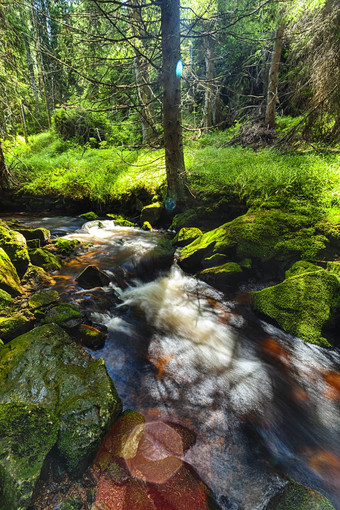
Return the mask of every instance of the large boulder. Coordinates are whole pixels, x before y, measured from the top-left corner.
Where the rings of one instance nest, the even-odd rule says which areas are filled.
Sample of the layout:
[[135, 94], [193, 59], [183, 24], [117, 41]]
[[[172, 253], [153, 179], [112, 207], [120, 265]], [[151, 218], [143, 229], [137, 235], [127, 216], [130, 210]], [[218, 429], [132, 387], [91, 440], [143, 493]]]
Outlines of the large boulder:
[[98, 267], [93, 265], [88, 265], [76, 278], [77, 283], [83, 288], [86, 289], [91, 289], [91, 288], [107, 286], [110, 282], [110, 278], [102, 271]]
[[326, 346], [331, 346], [323, 335], [324, 331], [335, 326], [340, 317], [340, 278], [330, 270], [324, 269], [308, 262], [302, 261], [296, 263], [286, 274], [287, 278], [281, 283], [252, 293], [253, 305], [254, 309], [274, 319], [284, 330], [298, 336], [306, 341]]
[[202, 280], [216, 288], [223, 291], [228, 287], [240, 281], [242, 277], [243, 273], [241, 266], [239, 264], [232, 262], [228, 262], [222, 265], [208, 268], [198, 273], [198, 277]]
[[65, 303], [61, 303], [48, 310], [44, 317], [42, 318], [41, 323], [53, 323], [57, 324], [62, 327], [67, 328], [74, 328], [80, 325], [82, 321], [82, 315], [77, 306], [71, 304]]
[[0, 247], [0, 289], [1, 289], [7, 292], [13, 297], [20, 295], [23, 292], [18, 274], [9, 257], [5, 251]]
[[9, 293], [5, 291], [0, 289], [0, 310], [1, 310], [8, 307], [9, 306], [13, 303], [13, 300]]
[[39, 327], [13, 340], [0, 350], [0, 403], [10, 403], [17, 402], [37, 404], [57, 416], [60, 422], [60, 432], [56, 446], [71, 474], [80, 476], [92, 460], [105, 434], [122, 409], [122, 404], [112, 381], [108, 376], [103, 359], [95, 360], [81, 348], [74, 343], [65, 331], [55, 324], [47, 324]]
[[26, 332], [32, 329], [32, 322], [28, 318], [23, 315], [19, 314], [14, 314], [9, 317], [0, 317], [0, 337], [5, 343]]
[[40, 289], [43, 287], [49, 287], [55, 284], [55, 281], [51, 275], [49, 274], [41, 267], [30, 264], [28, 268], [21, 281], [22, 284], [27, 290], [32, 291]]
[[12, 228], [18, 232], [23, 235], [26, 240], [39, 240], [41, 245], [43, 245], [47, 243], [50, 238], [50, 231], [42, 227], [35, 228], [27, 227], [20, 225], [18, 226], [13, 226]]
[[30, 262], [25, 237], [20, 233], [16, 231], [0, 226], [0, 246], [6, 252], [17, 271], [20, 278], [24, 274]]
[[211, 231], [207, 232], [180, 251], [179, 263], [185, 271], [196, 272], [202, 269], [206, 261], [215, 254], [222, 254], [227, 256], [228, 260], [240, 263], [245, 259], [251, 259], [253, 269], [262, 275], [281, 278], [286, 270], [297, 260], [302, 259], [313, 261], [320, 259], [327, 251], [329, 243], [328, 238], [323, 234], [321, 223], [315, 228], [315, 218], [307, 214], [276, 209], [251, 211]]
[[203, 233], [199, 228], [193, 227], [183, 227], [176, 235], [173, 239], [172, 241], [176, 246], [181, 247], [187, 246], [189, 244], [203, 235]]
[[158, 224], [162, 214], [164, 210], [164, 205], [160, 202], [156, 202], [151, 204], [144, 207], [143, 208], [141, 212], [140, 219], [140, 223], [143, 224], [144, 222], [148, 222], [153, 226], [157, 225]]
[[50, 412], [38, 405], [14, 402], [12, 403], [0, 404], [0, 510], [16, 510], [20, 508], [25, 508], [29, 505], [34, 488], [41, 471], [45, 457], [57, 441], [59, 430], [59, 420]]
[[319, 493], [295, 482], [291, 481], [277, 494], [271, 499], [265, 510], [335, 510], [331, 503], [326, 497]]

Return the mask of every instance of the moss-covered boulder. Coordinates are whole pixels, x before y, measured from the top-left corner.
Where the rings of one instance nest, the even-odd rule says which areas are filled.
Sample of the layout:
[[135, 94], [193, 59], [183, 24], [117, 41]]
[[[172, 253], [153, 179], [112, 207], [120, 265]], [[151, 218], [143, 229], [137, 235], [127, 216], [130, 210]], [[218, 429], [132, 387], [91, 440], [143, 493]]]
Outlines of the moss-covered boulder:
[[47, 287], [51, 286], [56, 283], [52, 276], [45, 271], [42, 267], [36, 266], [31, 264], [28, 268], [26, 272], [21, 281], [21, 282], [25, 289], [30, 291], [37, 290], [43, 287]]
[[8, 307], [9, 306], [13, 303], [13, 300], [9, 293], [5, 291], [0, 289], [0, 310], [4, 310], [3, 309]]
[[19, 227], [13, 227], [14, 231], [15, 230], [24, 236], [27, 241], [30, 240], [35, 240], [35, 239], [39, 240], [41, 245], [43, 245], [47, 243], [50, 238], [50, 231], [43, 227], [33, 228], [21, 226]]
[[285, 486], [282, 490], [271, 499], [265, 510], [335, 510], [334, 508], [328, 499], [319, 493], [304, 486], [292, 481]]
[[42, 308], [57, 302], [60, 298], [58, 291], [50, 290], [46, 290], [48, 291], [44, 291], [38, 292], [34, 294], [29, 298], [28, 303], [29, 307], [34, 310], [35, 309]]
[[202, 271], [198, 273], [198, 277], [209, 284], [220, 290], [225, 290], [225, 288], [236, 283], [241, 280], [243, 271], [239, 264], [232, 262], [228, 262], [223, 265], [207, 268]]
[[321, 226], [315, 228], [315, 219], [307, 214], [276, 209], [263, 210], [251, 211], [215, 229], [204, 234], [192, 243], [181, 250], [179, 262], [184, 270], [195, 272], [201, 269], [203, 260], [217, 253], [226, 255], [230, 261], [240, 262], [245, 259], [251, 259], [253, 268], [266, 276], [282, 277], [285, 270], [299, 259], [314, 261], [322, 257], [327, 250], [328, 244], [328, 239], [321, 230]]
[[59, 238], [55, 241], [54, 245], [57, 253], [64, 256], [69, 256], [75, 252], [80, 245], [80, 241], [76, 239], [72, 240], [63, 238]]
[[98, 219], [99, 217], [95, 212], [91, 211], [90, 212], [84, 213], [80, 215], [80, 217], [86, 219], [88, 221], [93, 221]]
[[186, 246], [203, 235], [202, 231], [198, 228], [192, 227], [185, 227], [180, 230], [172, 240], [173, 244], [178, 245], [176, 246], [182, 247]]
[[65, 328], [72, 328], [76, 327], [80, 325], [82, 321], [82, 315], [78, 308], [74, 305], [66, 303], [62, 303], [48, 310], [45, 316], [41, 321], [42, 323], [47, 324], [54, 323], [59, 325]]
[[274, 319], [284, 330], [298, 336], [306, 341], [325, 346], [331, 346], [323, 335], [324, 331], [335, 326], [340, 317], [340, 280], [336, 275], [320, 267], [302, 261], [295, 264], [287, 273], [288, 278], [279, 284], [251, 294], [254, 309]]
[[37, 248], [37, 249], [29, 251], [30, 258], [32, 263], [37, 266], [42, 267], [46, 270], [55, 270], [60, 269], [61, 265], [61, 259], [49, 251], [43, 248]]
[[0, 226], [0, 247], [6, 252], [17, 271], [20, 278], [24, 274], [30, 262], [25, 238], [22, 234], [16, 231]]
[[0, 337], [5, 343], [24, 333], [28, 331], [32, 328], [32, 321], [22, 315], [15, 314], [10, 317], [0, 317]]
[[25, 508], [29, 505], [36, 482], [40, 474], [45, 457], [57, 441], [59, 429], [59, 420], [51, 413], [42, 407], [37, 405], [16, 402], [12, 403], [0, 404], [0, 510], [16, 510], [20, 508]]
[[41, 326], [13, 340], [0, 350], [0, 403], [24, 402], [38, 404], [48, 411], [56, 415], [61, 423], [57, 445], [57, 449], [64, 459], [69, 470], [75, 476], [81, 475], [91, 461], [105, 434], [122, 409], [122, 405], [112, 381], [108, 376], [103, 359], [95, 360], [71, 340], [65, 331], [55, 324]]
[[0, 247], [0, 289], [1, 289], [9, 293], [12, 297], [22, 294], [23, 290], [21, 286], [20, 281], [18, 274], [9, 257], [5, 251]]
[[153, 226], [157, 225], [158, 224], [162, 214], [164, 210], [164, 205], [160, 202], [156, 202], [151, 204], [144, 207], [143, 208], [141, 212], [140, 219], [140, 223], [143, 224], [144, 222], [148, 222]]

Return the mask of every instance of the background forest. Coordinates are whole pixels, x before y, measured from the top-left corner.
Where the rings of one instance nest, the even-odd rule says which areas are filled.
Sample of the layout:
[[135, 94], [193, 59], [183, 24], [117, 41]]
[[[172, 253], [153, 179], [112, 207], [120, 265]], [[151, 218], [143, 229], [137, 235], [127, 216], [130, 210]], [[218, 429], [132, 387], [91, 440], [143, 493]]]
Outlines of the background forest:
[[[171, 108], [166, 111], [162, 97], [172, 86], [164, 74], [164, 33], [167, 28], [166, 8], [172, 11], [171, 2], [155, 0], [33, 0], [1, 3], [0, 10], [0, 102], [0, 137], [5, 155], [1, 154], [2, 187], [18, 182], [24, 191], [70, 193], [80, 197], [85, 195], [99, 203], [106, 202], [138, 178], [147, 186], [152, 182], [156, 192], [164, 177], [163, 129]], [[180, 61], [176, 70], [180, 103], [177, 122], [185, 140], [185, 160], [187, 171], [200, 165], [204, 174], [216, 153], [215, 149], [228, 149], [233, 142], [256, 149], [273, 145], [280, 149], [289, 147], [322, 152], [326, 146], [337, 146], [340, 134], [340, 37], [340, 6], [336, 0], [300, 0], [296, 1], [250, 0], [183, 0], [180, 4], [181, 48], [176, 48]], [[230, 177], [238, 187], [232, 168], [238, 169], [240, 159], [247, 158], [247, 152], [241, 154], [236, 151], [219, 152], [222, 161], [230, 161]], [[214, 179], [218, 188], [219, 165], [214, 162]], [[115, 180], [110, 190], [98, 181], [109, 182]], [[53, 173], [53, 179], [46, 166], [46, 160]], [[176, 154], [183, 149], [174, 147]], [[99, 177], [98, 160], [102, 169]], [[198, 156], [198, 149], [206, 149]], [[184, 169], [184, 162], [176, 164]]]

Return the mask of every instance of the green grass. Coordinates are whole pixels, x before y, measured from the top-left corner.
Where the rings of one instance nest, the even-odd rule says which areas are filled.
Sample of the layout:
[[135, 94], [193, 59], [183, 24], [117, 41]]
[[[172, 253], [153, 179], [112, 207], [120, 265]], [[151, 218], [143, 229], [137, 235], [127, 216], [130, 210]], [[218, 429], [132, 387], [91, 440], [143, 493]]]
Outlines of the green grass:
[[[188, 141], [185, 146], [185, 156], [189, 187], [194, 194], [203, 200], [218, 195], [228, 195], [233, 196], [251, 206], [270, 205], [274, 202], [278, 203], [299, 201], [330, 209], [340, 209], [340, 154], [336, 152], [298, 152], [284, 153], [274, 149], [264, 149], [256, 151], [252, 149], [225, 145], [231, 136], [226, 132], [212, 132], [199, 139]], [[21, 191], [35, 195], [54, 194], [72, 198], [87, 198], [98, 204], [104, 204], [113, 199], [121, 199], [125, 196], [142, 189], [147, 190], [149, 195], [157, 194], [164, 187], [165, 179], [164, 151], [144, 149], [136, 150], [105, 146], [101, 148], [82, 147], [69, 141], [65, 142], [57, 137], [55, 133], [47, 132], [31, 137], [28, 145], [21, 143], [11, 147], [7, 146], [6, 157], [11, 166]]]

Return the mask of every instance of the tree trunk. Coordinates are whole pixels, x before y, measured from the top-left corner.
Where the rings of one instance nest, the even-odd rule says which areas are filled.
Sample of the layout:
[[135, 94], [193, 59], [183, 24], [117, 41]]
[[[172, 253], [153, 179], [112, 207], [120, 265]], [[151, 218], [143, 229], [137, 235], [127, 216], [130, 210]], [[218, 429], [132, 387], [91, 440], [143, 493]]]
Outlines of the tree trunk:
[[278, 85], [279, 67], [281, 56], [283, 39], [284, 27], [280, 26], [276, 32], [269, 74], [267, 97], [266, 108], [265, 121], [269, 128], [273, 129], [275, 124], [275, 113], [276, 105], [278, 101], [278, 95], [277, 91]]
[[203, 121], [204, 127], [209, 128], [213, 127], [216, 123], [216, 111], [215, 104], [216, 96], [214, 88], [214, 51], [213, 42], [211, 37], [208, 33], [203, 36], [204, 51], [206, 74], [205, 97], [204, 112], [204, 117]]
[[168, 198], [167, 203], [169, 209], [183, 208], [185, 204], [186, 189], [185, 186], [185, 170], [180, 106], [181, 96], [180, 78], [176, 74], [177, 65], [181, 58], [180, 49], [180, 0], [161, 0], [161, 22], [162, 44], [163, 76], [163, 122], [164, 134], [165, 156], [168, 191]]
[[141, 42], [140, 36], [145, 37], [145, 33], [141, 11], [141, 4], [140, 0], [130, 0], [130, 2], [133, 7], [129, 9], [130, 17], [132, 21], [132, 28], [133, 34], [136, 38], [134, 45], [135, 58], [134, 63], [135, 78], [136, 82], [138, 97], [141, 107], [141, 117], [143, 142], [147, 143], [151, 142], [155, 135], [154, 122], [154, 96], [150, 84], [149, 64], [144, 55], [146, 51], [145, 42]]
[[0, 141], [0, 191], [8, 189], [9, 185], [10, 175], [6, 165], [2, 147], [1, 140]]

